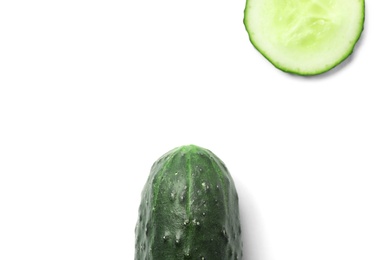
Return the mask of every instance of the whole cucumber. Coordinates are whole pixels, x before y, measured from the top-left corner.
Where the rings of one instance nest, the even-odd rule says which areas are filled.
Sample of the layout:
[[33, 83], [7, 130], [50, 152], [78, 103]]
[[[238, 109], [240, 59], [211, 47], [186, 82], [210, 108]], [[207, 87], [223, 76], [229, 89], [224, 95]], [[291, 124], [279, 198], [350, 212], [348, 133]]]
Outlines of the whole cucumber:
[[161, 157], [153, 164], [150, 174], [142, 192], [141, 203], [139, 209], [139, 216], [136, 228], [135, 260], [174, 260], [183, 259], [218, 260], [241, 260], [243, 255], [239, 211], [238, 197], [233, 180], [226, 167], [222, 161], [210, 151], [194, 145], [189, 145], [173, 149]]

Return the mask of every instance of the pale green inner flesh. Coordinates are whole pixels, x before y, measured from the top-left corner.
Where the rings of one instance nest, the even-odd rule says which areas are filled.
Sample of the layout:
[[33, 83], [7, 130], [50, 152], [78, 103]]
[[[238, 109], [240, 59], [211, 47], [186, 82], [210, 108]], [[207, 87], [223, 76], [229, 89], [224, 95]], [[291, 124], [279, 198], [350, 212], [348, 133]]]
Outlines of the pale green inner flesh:
[[307, 51], [315, 51], [323, 48], [323, 47], [329, 40], [333, 38], [338, 27], [332, 13], [338, 12], [335, 8], [334, 0], [275, 0], [273, 3], [273, 19], [272, 32], [275, 42], [283, 45], [287, 48], [293, 48], [297, 50], [304, 49]]

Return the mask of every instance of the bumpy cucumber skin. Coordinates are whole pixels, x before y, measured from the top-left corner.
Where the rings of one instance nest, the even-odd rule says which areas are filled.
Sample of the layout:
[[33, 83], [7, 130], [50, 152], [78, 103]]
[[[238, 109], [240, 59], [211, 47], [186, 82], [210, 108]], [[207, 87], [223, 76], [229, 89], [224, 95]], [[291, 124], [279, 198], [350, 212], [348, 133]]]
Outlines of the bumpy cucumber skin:
[[143, 189], [136, 232], [135, 260], [177, 260], [181, 259], [220, 260], [241, 260], [243, 255], [239, 214], [238, 196], [232, 179], [223, 162], [208, 150], [192, 145], [177, 148], [165, 154], [153, 164], [149, 177]]
[[246, 0], [246, 5], [244, 11], [244, 20], [243, 20], [245, 28], [249, 36], [250, 41], [255, 48], [259, 52], [276, 68], [284, 72], [301, 76], [314, 76], [323, 74], [333, 69], [338, 66], [343, 62], [350, 56], [351, 56], [354, 51], [355, 47], [361, 36], [364, 30], [365, 14], [365, 0], [358, 0], [362, 2], [362, 18], [360, 26], [362, 28], [354, 41], [351, 45], [350, 51], [345, 52], [345, 55], [343, 56], [337, 61], [332, 65], [327, 67], [327, 68], [320, 71], [307, 72], [303, 72], [295, 70], [293, 70], [275, 62], [272, 58], [268, 56], [260, 46], [255, 42], [251, 36], [250, 30], [248, 29], [247, 20], [247, 12], [249, 8], [249, 4], [250, 0]]

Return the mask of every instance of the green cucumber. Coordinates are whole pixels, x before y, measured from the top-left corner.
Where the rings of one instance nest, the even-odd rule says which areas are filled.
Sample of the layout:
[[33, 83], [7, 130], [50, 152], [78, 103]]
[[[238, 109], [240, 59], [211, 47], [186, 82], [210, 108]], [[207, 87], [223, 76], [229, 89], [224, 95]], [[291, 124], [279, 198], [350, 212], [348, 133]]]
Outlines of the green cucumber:
[[250, 39], [255, 48], [278, 69], [287, 72], [300, 75], [315, 75], [323, 73], [335, 67], [347, 58], [352, 52], [363, 30], [365, 14], [365, 0], [247, 0], [244, 15], [244, 23]]
[[238, 197], [233, 180], [223, 162], [210, 151], [194, 145], [189, 145], [173, 149], [158, 159], [153, 165], [147, 181], [143, 189], [136, 230], [135, 260], [177, 260], [181, 259], [214, 260], [233, 260], [242, 259], [242, 246], [239, 213]]

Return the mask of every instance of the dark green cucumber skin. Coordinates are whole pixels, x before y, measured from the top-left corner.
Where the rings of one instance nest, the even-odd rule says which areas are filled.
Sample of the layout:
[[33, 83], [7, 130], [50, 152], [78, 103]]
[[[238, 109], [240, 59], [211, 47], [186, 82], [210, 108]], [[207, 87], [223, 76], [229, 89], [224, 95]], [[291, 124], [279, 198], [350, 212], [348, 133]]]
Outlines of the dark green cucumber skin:
[[189, 145], [174, 149], [164, 155], [153, 164], [149, 177], [143, 189], [136, 232], [135, 260], [167, 260], [190, 259], [219, 260], [241, 260], [243, 255], [239, 211], [238, 197], [233, 180], [223, 162], [210, 151], [194, 145]]

